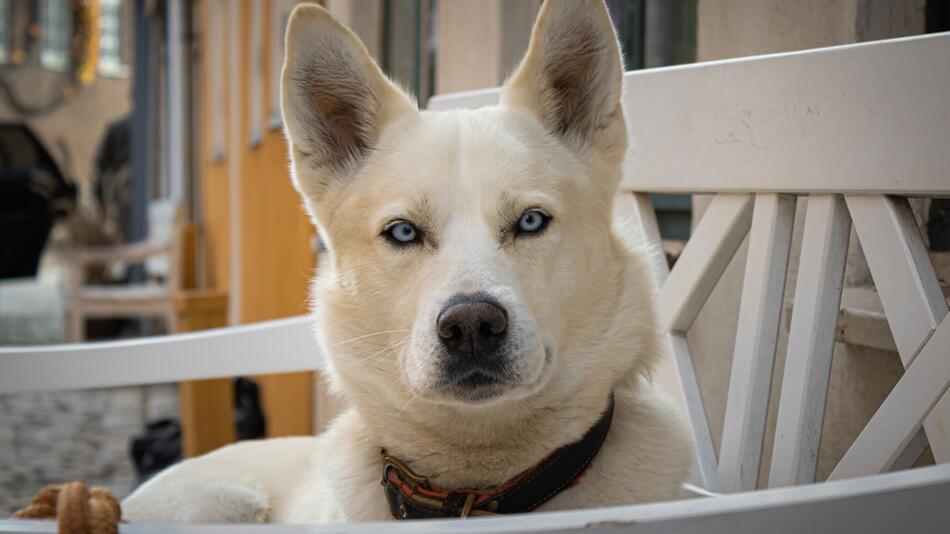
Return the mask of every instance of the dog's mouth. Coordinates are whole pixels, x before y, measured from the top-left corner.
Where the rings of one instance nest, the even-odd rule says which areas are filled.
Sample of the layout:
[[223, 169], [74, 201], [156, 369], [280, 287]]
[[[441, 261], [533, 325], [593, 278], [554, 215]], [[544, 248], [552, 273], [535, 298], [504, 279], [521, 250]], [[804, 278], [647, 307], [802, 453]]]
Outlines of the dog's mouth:
[[474, 366], [462, 372], [457, 371], [446, 376], [438, 388], [446, 399], [453, 403], [476, 404], [487, 404], [501, 399], [516, 391], [520, 392], [519, 397], [528, 395], [540, 388], [548, 374], [553, 359], [551, 351], [545, 347], [544, 363], [541, 371], [536, 378], [527, 382], [515, 375], [506, 367], [496, 369]]
[[457, 400], [465, 402], [474, 403], [489, 401], [500, 396], [509, 389], [510, 381], [504, 379], [496, 374], [480, 370], [474, 370], [447, 383], [443, 389]]
[[454, 385], [467, 389], [476, 389], [488, 387], [495, 385], [501, 382], [497, 377], [491, 375], [476, 371], [459, 380], [455, 381]]

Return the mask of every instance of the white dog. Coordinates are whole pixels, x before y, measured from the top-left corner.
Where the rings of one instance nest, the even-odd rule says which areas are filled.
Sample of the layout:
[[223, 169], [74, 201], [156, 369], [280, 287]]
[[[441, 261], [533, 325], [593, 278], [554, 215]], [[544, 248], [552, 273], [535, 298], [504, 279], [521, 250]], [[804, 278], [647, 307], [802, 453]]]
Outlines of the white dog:
[[498, 107], [444, 112], [420, 111], [414, 101], [385, 77], [356, 36], [316, 5], [296, 7], [289, 24], [282, 84], [282, 101], [295, 183], [329, 251], [312, 289], [318, 342], [328, 358], [331, 380], [352, 406], [321, 436], [240, 443], [173, 467], [140, 488], [122, 504], [126, 520], [174, 522], [361, 522], [406, 517], [459, 516], [619, 505], [676, 498], [692, 473], [693, 443], [682, 418], [648, 380], [652, 368], [669, 350], [658, 326], [655, 285], [647, 250], [623, 240], [612, 227], [612, 205], [628, 140], [621, 103], [622, 59], [608, 14], [602, 1], [546, 0], [541, 9], [525, 59], [504, 87]]

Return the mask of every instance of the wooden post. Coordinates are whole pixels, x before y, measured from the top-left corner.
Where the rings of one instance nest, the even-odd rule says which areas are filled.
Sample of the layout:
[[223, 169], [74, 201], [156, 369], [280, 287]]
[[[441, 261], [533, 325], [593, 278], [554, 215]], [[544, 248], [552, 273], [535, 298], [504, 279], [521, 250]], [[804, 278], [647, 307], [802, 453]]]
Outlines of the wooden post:
[[[235, 431], [233, 411], [234, 399], [232, 378], [182, 382], [179, 386], [183, 455], [187, 458], [203, 454], [235, 441]], [[227, 293], [216, 291], [191, 290], [184, 292], [176, 298], [176, 310], [180, 330], [185, 332], [227, 326]]]

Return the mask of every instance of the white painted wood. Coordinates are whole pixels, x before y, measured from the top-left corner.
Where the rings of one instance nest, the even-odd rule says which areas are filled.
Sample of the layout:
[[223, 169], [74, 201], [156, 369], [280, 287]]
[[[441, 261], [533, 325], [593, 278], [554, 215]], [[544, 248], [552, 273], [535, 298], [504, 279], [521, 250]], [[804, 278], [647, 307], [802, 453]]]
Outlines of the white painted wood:
[[[429, 534], [450, 532], [455, 533], [517, 534], [540, 533], [733, 534], [746, 533], [793, 534], [837, 534], [843, 532], [858, 532], [864, 534], [888, 534], [911, 531], [917, 534], [944, 534], [948, 515], [946, 504], [950, 499], [950, 464], [854, 480], [845, 480], [807, 487], [795, 487], [715, 497], [616, 507], [493, 517], [462, 521], [456, 519], [391, 521], [379, 523], [305, 525], [185, 525], [119, 524], [121, 534], [204, 534], [221, 531], [237, 534], [314, 533]], [[49, 521], [17, 521], [0, 519], [0, 533], [56, 533], [56, 523]]]
[[756, 195], [738, 322], [720, 449], [717, 490], [731, 492], [756, 489], [767, 416], [772, 374], [782, 308], [789, 252], [794, 221], [796, 200], [795, 196], [766, 193]]
[[660, 291], [659, 312], [662, 324], [671, 330], [685, 332], [690, 326], [748, 231], [752, 218], [752, 197], [748, 195], [733, 195], [725, 194], [716, 196], [710, 204]]
[[[723, 192], [845, 192], [938, 195], [950, 195], [950, 151], [944, 149], [944, 140], [950, 137], [950, 106], [946, 106], [946, 88], [950, 86], [950, 33], [945, 33], [803, 51], [637, 71], [625, 73], [625, 110], [628, 124], [637, 137], [628, 155], [623, 186], [627, 190], [678, 193]], [[497, 102], [497, 89], [430, 98], [429, 109], [487, 106]]]
[[249, 41], [246, 84], [248, 92], [248, 142], [252, 149], [262, 144], [264, 123], [263, 110], [264, 71], [263, 65], [266, 48], [263, 41], [264, 15], [264, 0], [249, 0]]
[[837, 342], [854, 345], [863, 346], [896, 353], [898, 351], [877, 292], [873, 287], [858, 286], [845, 288], [842, 294], [841, 310], [838, 320]]
[[[929, 446], [925, 431], [922, 427], [916, 433], [905, 448], [900, 454], [888, 471], [897, 471], [911, 468], [920, 458], [923, 453]], [[948, 396], [945, 393], [944, 397]]]
[[501, 88], [489, 88], [435, 95], [430, 98], [427, 103], [427, 109], [431, 111], [442, 111], [456, 109], [475, 109], [498, 104]]
[[[847, 200], [849, 209], [902, 361], [906, 369], [911, 365], [921, 348], [948, 313], [948, 307], [911, 209], [905, 198], [877, 196], [848, 196]], [[947, 434], [950, 423], [950, 405], [942, 404], [928, 419], [925, 426], [935, 458], [940, 462], [950, 462], [950, 439]]]
[[686, 406], [686, 413], [690, 420], [691, 429], [696, 448], [698, 476], [701, 483], [705, 489], [712, 491], [717, 490], [717, 459], [703, 399], [693, 364], [686, 334], [672, 333], [671, 338], [672, 349]]
[[786, 357], [768, 482], [770, 487], [777, 487], [814, 482], [826, 400], [846, 263], [850, 228], [850, 219], [843, 198], [838, 195], [813, 195], [808, 198], [801, 253]]
[[847, 196], [847, 202], [860, 241], [902, 360], [906, 368], [911, 363], [920, 349], [947, 313], [947, 308], [938, 279], [929, 260], [926, 249], [910, 207], [905, 198], [878, 196]]
[[926, 419], [924, 423], [924, 428], [936, 462], [939, 463], [950, 463], [950, 420], [950, 392], [945, 393]]
[[121, 341], [28, 347], [0, 348], [0, 394], [28, 391], [48, 391], [176, 382], [200, 379], [314, 370], [323, 367], [323, 359], [312, 333], [312, 317], [302, 316], [293, 318], [200, 332]]
[[945, 318], [871, 419], [830, 475], [829, 479], [840, 479], [879, 473], [886, 471], [893, 465], [920, 429], [925, 418], [938, 403], [946, 403], [943, 399], [950, 385], [950, 319]]

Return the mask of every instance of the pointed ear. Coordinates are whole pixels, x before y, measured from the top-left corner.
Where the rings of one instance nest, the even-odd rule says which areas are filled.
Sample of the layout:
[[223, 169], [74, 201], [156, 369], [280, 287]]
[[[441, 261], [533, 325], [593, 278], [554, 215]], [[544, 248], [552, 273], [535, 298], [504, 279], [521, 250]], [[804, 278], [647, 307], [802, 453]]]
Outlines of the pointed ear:
[[625, 147], [626, 139], [621, 103], [623, 65], [616, 35], [603, 0], [545, 0], [534, 26], [526, 57], [504, 87], [501, 99], [502, 103], [525, 107], [532, 111], [550, 131], [563, 137], [578, 149], [607, 149], [621, 142]]
[[282, 112], [295, 169], [295, 184], [308, 201], [318, 201], [332, 181], [344, 178], [358, 166], [375, 144], [383, 128], [395, 119], [418, 110], [415, 102], [398, 88], [386, 77], [358, 38], [320, 6], [313, 4], [303, 4], [294, 9], [288, 24], [281, 86]]

